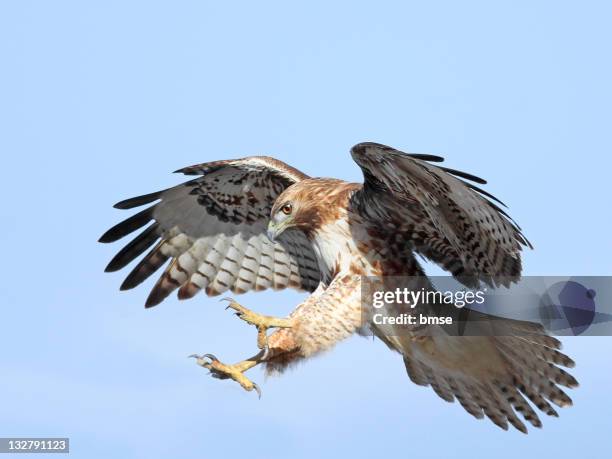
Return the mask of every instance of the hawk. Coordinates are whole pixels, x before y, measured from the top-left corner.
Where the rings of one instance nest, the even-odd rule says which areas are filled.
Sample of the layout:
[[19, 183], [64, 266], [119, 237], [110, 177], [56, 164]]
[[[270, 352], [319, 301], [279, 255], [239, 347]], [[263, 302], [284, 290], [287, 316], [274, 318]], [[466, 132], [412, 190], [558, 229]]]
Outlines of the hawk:
[[573, 403], [559, 386], [577, 387], [577, 380], [559, 366], [573, 367], [574, 361], [559, 351], [561, 344], [538, 324], [505, 319], [509, 332], [503, 336], [455, 336], [417, 331], [400, 334], [362, 318], [362, 277], [417, 276], [428, 289], [434, 290], [416, 256], [433, 261], [467, 287], [507, 285], [521, 279], [521, 249], [532, 246], [504, 210], [502, 202], [475, 184], [487, 183], [474, 175], [436, 165], [444, 159], [433, 155], [405, 153], [378, 143], [366, 142], [353, 146], [350, 154], [365, 176], [362, 185], [331, 178], [312, 178], [275, 158], [260, 156], [203, 163], [176, 171], [195, 178], [172, 188], [121, 201], [114, 206], [120, 210], [150, 205], [108, 230], [99, 242], [113, 242], [147, 226], [109, 262], [106, 271], [118, 271], [150, 249], [125, 278], [120, 290], [134, 288], [170, 261], [148, 296], [145, 307], [156, 306], [177, 289], [179, 299], [189, 299], [201, 291], [212, 297], [228, 291], [238, 294], [250, 291], [291, 288], [311, 293], [286, 319], [260, 315], [230, 299], [229, 305], [239, 317], [257, 328], [257, 355], [235, 364], [225, 364], [211, 354], [193, 357], [215, 377], [237, 381], [246, 391], [261, 391], [244, 373], [260, 363], [269, 371], [280, 372], [292, 364], [324, 352], [355, 333], [371, 333], [402, 356], [409, 378], [418, 385], [429, 386], [446, 402], [458, 401], [474, 418], [486, 417], [505, 430], [509, 423], [522, 432], [528, 432], [518, 414], [537, 428], [542, 424], [530, 402], [547, 415], [558, 416], [551, 403], [562, 408]]

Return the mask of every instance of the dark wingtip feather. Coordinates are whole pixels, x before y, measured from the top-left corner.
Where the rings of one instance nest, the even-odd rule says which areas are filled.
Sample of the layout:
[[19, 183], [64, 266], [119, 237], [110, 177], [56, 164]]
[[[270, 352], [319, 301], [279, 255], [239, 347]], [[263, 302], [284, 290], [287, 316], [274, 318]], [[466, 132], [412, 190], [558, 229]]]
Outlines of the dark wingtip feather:
[[108, 230], [99, 238], [98, 242], [105, 243], [114, 242], [135, 231], [150, 222], [152, 217], [152, 211], [155, 206], [152, 206], [138, 213], [119, 223]]
[[463, 181], [462, 182], [471, 189], [488, 198], [498, 203], [504, 207], [507, 208], [509, 207], [503, 202], [493, 195], [485, 190], [478, 187], [470, 183]]
[[186, 167], [175, 170], [173, 173], [178, 173], [189, 176], [203, 175], [207, 171], [198, 166], [188, 166], [190, 167]]
[[452, 175], [466, 179], [481, 184], [487, 184], [487, 181], [481, 178], [471, 174], [461, 171], [453, 169], [440, 166], [439, 167], [439, 168]]
[[140, 255], [156, 241], [159, 237], [157, 230], [159, 225], [156, 223], [146, 229], [117, 253], [105, 268], [105, 272], [114, 272], [120, 270]]
[[112, 207], [119, 209], [128, 209], [146, 204], [154, 201], [160, 198], [161, 194], [166, 190], [156, 192], [127, 199], [117, 203]]
[[121, 285], [119, 290], [128, 290], [134, 288], [139, 285], [153, 274], [169, 259], [168, 255], [163, 254], [161, 248], [163, 245], [163, 241], [155, 246], [133, 269], [125, 279]]
[[443, 162], [445, 158], [436, 155], [426, 154], [410, 153], [406, 155], [412, 158], [417, 159], [418, 159], [430, 162]]
[[145, 309], [151, 308], [160, 304], [166, 297], [167, 296], [161, 295], [160, 296], [160, 292], [158, 289], [154, 289], [149, 295], [145, 303]]
[[180, 286], [178, 282], [170, 276], [167, 270], [157, 281], [150, 292], [145, 303], [145, 308], [150, 308], [155, 306], [159, 304], [173, 292], [176, 288]]
[[148, 276], [154, 272], [152, 272], [145, 276], [141, 274], [142, 263], [146, 260], [143, 260], [136, 266], [124, 280], [120, 286], [119, 290], [124, 291], [132, 289], [141, 284]]
[[445, 158], [438, 156], [429, 154], [409, 153], [403, 152], [392, 147], [380, 143], [365, 141], [367, 142], [362, 142], [355, 145], [351, 148], [351, 153], [358, 155], [363, 155], [367, 147], [377, 148], [381, 150], [392, 154], [399, 155], [404, 155], [416, 159], [433, 162], [443, 162]]
[[[517, 423], [513, 423], [513, 425], [517, 430], [526, 435], [528, 435], [528, 430], [526, 427], [523, 423], [519, 424]], [[540, 425], [539, 427], [541, 427]]]
[[134, 285], [130, 285], [133, 283], [129, 282], [128, 281], [127, 277], [122, 283], [119, 288], [120, 291], [124, 291], [129, 290], [133, 288], [139, 284]]

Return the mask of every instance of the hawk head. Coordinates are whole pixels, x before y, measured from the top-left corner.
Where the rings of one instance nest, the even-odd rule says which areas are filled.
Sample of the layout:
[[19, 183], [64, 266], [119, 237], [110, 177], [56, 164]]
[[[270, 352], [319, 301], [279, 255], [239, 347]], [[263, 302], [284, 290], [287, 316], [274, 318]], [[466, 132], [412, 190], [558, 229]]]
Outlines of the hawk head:
[[280, 236], [280, 234], [289, 229], [295, 229], [304, 232], [307, 237], [311, 237], [320, 228], [326, 224], [334, 221], [346, 211], [349, 192], [355, 189], [355, 184], [350, 184], [341, 180], [324, 178], [316, 178], [314, 179], [305, 179], [290, 186], [279, 196], [272, 207], [267, 232], [268, 237], [273, 241]]

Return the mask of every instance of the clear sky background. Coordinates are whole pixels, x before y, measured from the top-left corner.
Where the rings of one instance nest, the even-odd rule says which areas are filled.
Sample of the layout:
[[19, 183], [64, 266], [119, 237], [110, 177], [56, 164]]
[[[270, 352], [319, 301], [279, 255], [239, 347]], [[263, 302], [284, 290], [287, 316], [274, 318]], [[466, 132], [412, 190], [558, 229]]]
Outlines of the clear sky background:
[[[612, 338], [565, 339], [565, 350], [579, 362], [574, 372], [582, 386], [571, 393], [576, 405], [526, 436], [479, 421], [408, 380], [400, 358], [379, 342], [356, 337], [279, 378], [266, 379], [258, 368], [249, 374], [264, 388], [262, 400], [231, 382], [214, 380], [185, 356], [195, 352], [213, 352], [229, 362], [253, 354], [256, 332], [223, 309], [223, 305], [202, 295], [181, 304], [174, 297], [150, 311], [142, 308], [153, 278], [136, 291], [117, 291], [125, 272], [105, 275], [101, 270], [120, 247], [96, 244], [103, 231], [130, 213], [111, 209], [114, 202], [180, 182], [170, 171], [198, 162], [257, 154], [273, 155], [312, 175], [362, 179], [347, 150], [360, 140], [378, 141], [410, 151], [445, 155], [448, 165], [488, 178], [488, 189], [506, 202], [536, 248], [525, 256], [526, 275], [611, 275], [610, 169], [612, 104], [611, 11], [610, 2], [515, 1], [449, 2], [427, 1], [242, 2], [202, 1], [20, 1], [0, 4], [0, 150], [2, 157], [0, 227], [2, 244], [0, 346], [0, 436], [69, 436], [74, 458], [364, 457], [604, 457], [610, 433]], [[251, 309], [284, 316], [304, 297], [294, 292], [248, 294], [239, 299]]]

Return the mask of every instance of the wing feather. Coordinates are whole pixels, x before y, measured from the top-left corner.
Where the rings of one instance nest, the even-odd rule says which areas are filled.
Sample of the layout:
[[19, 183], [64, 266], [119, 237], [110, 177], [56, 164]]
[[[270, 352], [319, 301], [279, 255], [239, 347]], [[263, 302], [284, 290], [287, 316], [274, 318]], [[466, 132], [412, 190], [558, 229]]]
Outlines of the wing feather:
[[364, 216], [380, 224], [390, 222], [408, 235], [413, 244], [413, 249], [448, 270], [461, 282], [474, 288], [481, 280], [491, 285], [508, 285], [520, 278], [521, 268], [520, 252], [524, 246], [531, 247], [518, 226], [496, 202], [505, 205], [492, 195], [465, 180], [483, 184], [487, 181], [471, 174], [430, 164], [426, 155], [407, 154], [383, 145], [368, 142], [355, 145], [351, 151], [352, 156], [364, 173], [365, 185], [354, 197]]
[[135, 266], [121, 285], [122, 290], [134, 288], [171, 260], [151, 291], [146, 303], [147, 308], [156, 305], [177, 289], [179, 299], [190, 298], [202, 290], [209, 295], [217, 295], [229, 290], [238, 293], [254, 290], [294, 288], [300, 290], [313, 291], [319, 283], [320, 276], [313, 250], [308, 240], [301, 234], [286, 234], [273, 243], [265, 235], [271, 209], [278, 195], [292, 184], [309, 177], [284, 163], [270, 157], [250, 157], [242, 159], [218, 161], [191, 166], [177, 171], [189, 175], [201, 176], [181, 185], [119, 202], [115, 208], [128, 209], [159, 201], [114, 226], [102, 235], [100, 242], [114, 242], [151, 223], [112, 259], [105, 270], [116, 271], [128, 265], [153, 245], [153, 249]]

